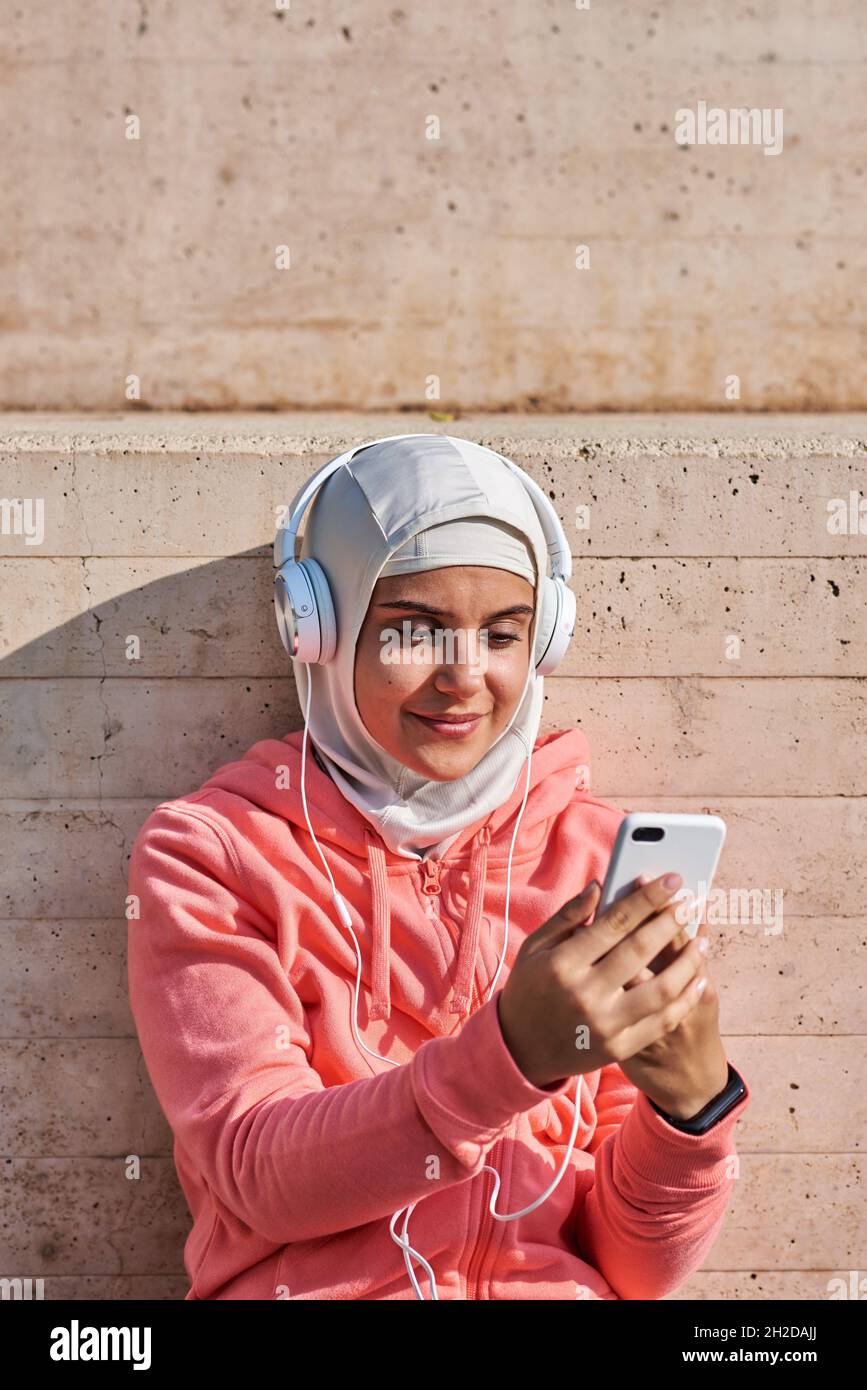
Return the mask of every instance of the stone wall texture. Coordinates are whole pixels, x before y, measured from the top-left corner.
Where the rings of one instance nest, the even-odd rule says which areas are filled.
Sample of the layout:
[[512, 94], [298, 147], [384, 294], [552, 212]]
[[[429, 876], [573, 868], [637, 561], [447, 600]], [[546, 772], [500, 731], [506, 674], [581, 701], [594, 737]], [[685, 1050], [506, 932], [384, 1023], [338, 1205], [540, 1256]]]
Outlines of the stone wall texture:
[[0, 408], [77, 410], [450, 409], [501, 411], [847, 411], [867, 408], [863, 287], [867, 270], [867, 121], [864, 108], [867, 11], [861, 0], [769, 0], [761, 4], [660, 0], [638, 5], [511, 0], [476, 8], [462, 0], [426, 4], [211, 0], [69, 0], [63, 5], [7, 4], [0, 47], [4, 171], [0, 268]]
[[[717, 886], [781, 895], [782, 915], [712, 928], [711, 968], [720, 990], [728, 1056], [748, 1075], [755, 1099], [738, 1129], [739, 1176], [719, 1241], [676, 1298], [827, 1298], [828, 1281], [865, 1268], [865, 846], [867, 842], [867, 622], [867, 416], [470, 416], [448, 425], [425, 414], [14, 416], [0, 420], [2, 498], [42, 504], [42, 536], [14, 525], [14, 508], [0, 535], [0, 766], [0, 978], [0, 1148], [4, 1161], [0, 1274], [45, 1278], [47, 1297], [181, 1299], [188, 1288], [181, 1252], [190, 1221], [172, 1164], [171, 1137], [143, 1064], [127, 1000], [125, 894], [129, 846], [157, 802], [188, 792], [259, 739], [301, 728], [300, 706], [273, 616], [271, 550], [278, 513], [316, 466], [357, 441], [413, 431], [458, 433], [508, 453], [552, 497], [572, 546], [578, 621], [569, 656], [547, 685], [542, 732], [579, 725], [591, 741], [595, 793], [623, 808], [713, 811], [729, 825]], [[142, 1156], [142, 1179], [127, 1180], [125, 1157]], [[140, 660], [128, 660], [129, 635], [141, 638]]]

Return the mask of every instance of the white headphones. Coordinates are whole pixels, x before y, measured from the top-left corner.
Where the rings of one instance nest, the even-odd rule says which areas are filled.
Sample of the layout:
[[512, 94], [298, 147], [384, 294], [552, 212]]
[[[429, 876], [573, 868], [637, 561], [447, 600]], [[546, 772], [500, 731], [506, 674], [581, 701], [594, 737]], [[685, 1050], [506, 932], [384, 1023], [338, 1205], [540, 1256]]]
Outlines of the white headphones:
[[[426, 436], [396, 435], [361, 444], [326, 463], [309, 478], [290, 504], [288, 518], [275, 535], [273, 563], [277, 570], [274, 581], [275, 611], [282, 644], [287, 653], [303, 663], [327, 663], [333, 659], [337, 644], [335, 610], [326, 575], [318, 561], [311, 557], [295, 561], [295, 539], [306, 507], [327, 479], [369, 445]], [[568, 585], [572, 567], [570, 548], [557, 513], [535, 481], [510, 460], [492, 450], [487, 450], [519, 477], [530, 495], [546, 538], [552, 574], [540, 576], [541, 608], [534, 650], [534, 663], [538, 676], [553, 673], [564, 657], [575, 627], [576, 597]], [[466, 442], [447, 436], [434, 436], [456, 444]]]

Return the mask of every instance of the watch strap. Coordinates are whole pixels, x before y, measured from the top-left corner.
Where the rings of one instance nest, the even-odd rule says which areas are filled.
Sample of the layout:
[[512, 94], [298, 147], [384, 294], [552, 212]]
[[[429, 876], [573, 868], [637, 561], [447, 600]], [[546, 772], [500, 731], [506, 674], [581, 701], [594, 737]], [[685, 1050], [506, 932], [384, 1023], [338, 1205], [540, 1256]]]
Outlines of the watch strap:
[[664, 1111], [651, 1100], [650, 1102], [654, 1109], [666, 1122], [682, 1132], [698, 1135], [704, 1134], [730, 1111], [746, 1093], [746, 1086], [740, 1075], [729, 1061], [727, 1084], [719, 1094], [711, 1099], [696, 1115], [687, 1120], [671, 1116]]

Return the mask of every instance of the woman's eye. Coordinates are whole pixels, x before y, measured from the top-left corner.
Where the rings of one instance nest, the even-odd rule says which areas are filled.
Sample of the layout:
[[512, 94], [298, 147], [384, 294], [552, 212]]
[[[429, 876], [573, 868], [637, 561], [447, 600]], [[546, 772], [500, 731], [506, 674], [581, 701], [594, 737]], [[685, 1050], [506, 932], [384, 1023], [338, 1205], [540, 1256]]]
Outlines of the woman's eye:
[[[504, 632], [493, 632], [482, 628], [482, 632], [487, 631], [488, 641], [501, 648], [520, 640], [520, 634]], [[411, 641], [415, 642], [435, 638], [437, 631], [442, 631], [426, 625], [420, 625], [413, 628], [410, 635]]]

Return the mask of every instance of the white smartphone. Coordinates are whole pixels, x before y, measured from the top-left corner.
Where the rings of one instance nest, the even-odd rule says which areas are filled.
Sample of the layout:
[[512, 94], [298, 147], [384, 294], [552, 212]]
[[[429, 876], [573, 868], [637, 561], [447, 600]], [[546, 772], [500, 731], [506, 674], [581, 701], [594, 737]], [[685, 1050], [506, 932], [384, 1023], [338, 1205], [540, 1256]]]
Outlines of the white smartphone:
[[655, 878], [667, 872], [678, 872], [684, 881], [671, 900], [673, 904], [691, 894], [698, 900], [692, 909], [680, 908], [689, 938], [695, 937], [706, 904], [726, 833], [726, 823], [716, 815], [636, 812], [627, 815], [620, 825], [612, 852], [600, 901], [594, 918], [614, 902], [634, 890], [638, 876], [645, 873]]

